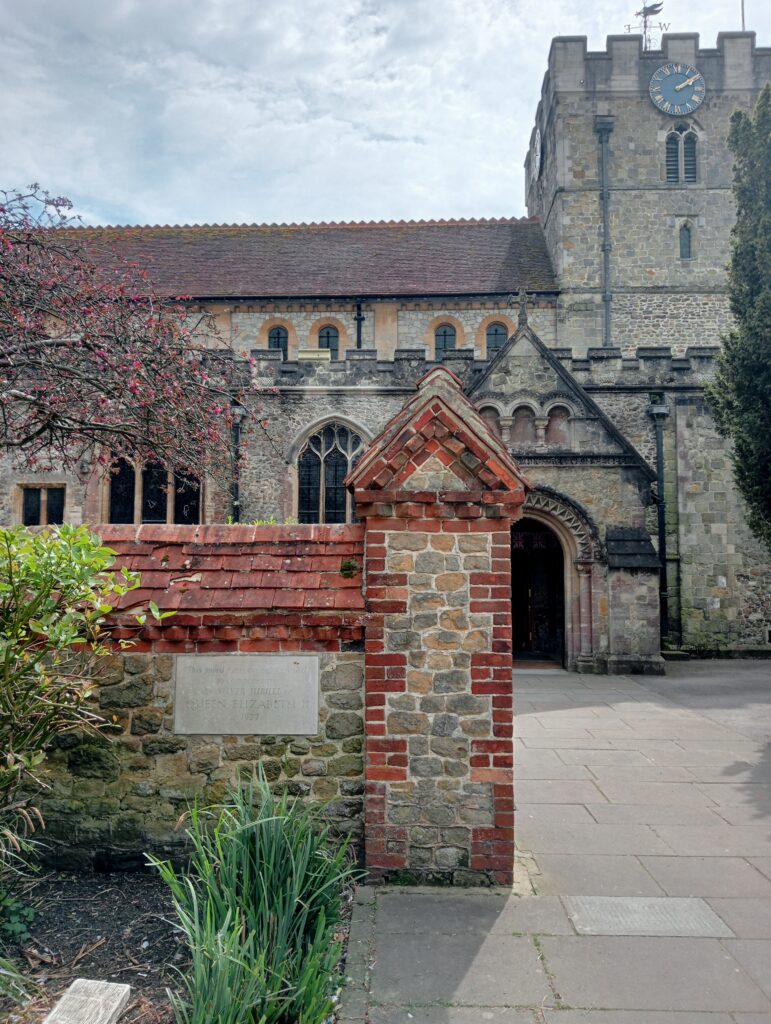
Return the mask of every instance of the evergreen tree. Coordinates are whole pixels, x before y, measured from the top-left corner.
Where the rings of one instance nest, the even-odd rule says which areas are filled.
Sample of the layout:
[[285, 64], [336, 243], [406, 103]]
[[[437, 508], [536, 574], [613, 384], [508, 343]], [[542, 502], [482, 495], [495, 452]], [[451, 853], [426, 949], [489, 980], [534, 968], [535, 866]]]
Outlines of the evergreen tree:
[[771, 549], [771, 85], [766, 84], [752, 113], [734, 112], [728, 143], [735, 158], [734, 183], [737, 217], [732, 234], [732, 248], [729, 275], [729, 295], [736, 326], [724, 340], [715, 381], [706, 389], [720, 433], [732, 441], [736, 483], [747, 504], [749, 524], [754, 533]]

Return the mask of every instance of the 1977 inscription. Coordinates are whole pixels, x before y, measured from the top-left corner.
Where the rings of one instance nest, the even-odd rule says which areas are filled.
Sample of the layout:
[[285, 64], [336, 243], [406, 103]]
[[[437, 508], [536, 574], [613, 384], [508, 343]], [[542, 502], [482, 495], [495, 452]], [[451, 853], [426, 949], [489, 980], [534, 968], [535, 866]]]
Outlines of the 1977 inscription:
[[198, 654], [177, 656], [175, 660], [175, 732], [179, 734], [276, 735], [311, 735], [318, 732], [318, 691], [319, 659], [316, 655]]

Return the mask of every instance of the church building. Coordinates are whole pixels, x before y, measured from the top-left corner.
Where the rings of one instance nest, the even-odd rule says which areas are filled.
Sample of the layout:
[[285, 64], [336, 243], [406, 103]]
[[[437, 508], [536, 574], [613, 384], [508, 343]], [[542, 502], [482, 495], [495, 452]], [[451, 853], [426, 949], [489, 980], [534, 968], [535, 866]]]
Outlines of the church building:
[[662, 650], [704, 654], [771, 653], [771, 563], [745, 524], [726, 443], [718, 436], [703, 393], [722, 339], [732, 324], [725, 279], [734, 209], [728, 130], [733, 110], [750, 110], [771, 73], [771, 48], [757, 48], [754, 33], [720, 33], [715, 48], [701, 48], [697, 34], [665, 34], [658, 50], [645, 50], [637, 35], [610, 36], [603, 52], [588, 51], [585, 37], [554, 38], [529, 141], [499, 140], [525, 156], [527, 217], [519, 219], [79, 229], [82, 234], [148, 266], [155, 289], [164, 294], [190, 296], [190, 307], [210, 311], [233, 347], [253, 355], [253, 385], [240, 431], [241, 469], [230, 508], [205, 487], [182, 494], [159, 467], [123, 465], [118, 473], [81, 482], [65, 473], [21, 474], [5, 463], [4, 522], [170, 523], [255, 522], [343, 523], [357, 521], [356, 503], [344, 482], [370, 444], [438, 363], [453, 372], [479, 416], [499, 438], [531, 487], [511, 537], [514, 660], [596, 672], [662, 672]]

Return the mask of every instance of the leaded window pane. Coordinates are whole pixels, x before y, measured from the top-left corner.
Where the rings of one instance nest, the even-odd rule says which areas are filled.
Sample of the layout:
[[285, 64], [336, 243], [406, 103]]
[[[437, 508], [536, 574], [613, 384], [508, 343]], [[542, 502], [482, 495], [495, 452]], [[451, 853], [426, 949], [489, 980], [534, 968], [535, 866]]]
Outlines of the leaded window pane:
[[326, 458], [324, 464], [325, 491], [324, 498], [324, 522], [329, 523], [346, 523], [346, 490], [343, 483], [348, 471], [348, 460], [339, 450], [335, 449]]
[[319, 514], [320, 498], [321, 460], [318, 454], [307, 447], [300, 458], [298, 467], [299, 485], [299, 496], [298, 519], [300, 523], [317, 523], [321, 520]]
[[500, 323], [493, 323], [488, 326], [486, 333], [487, 354], [488, 358], [492, 358], [503, 346], [507, 339], [507, 331], [505, 326]]
[[437, 361], [441, 361], [447, 351], [454, 350], [456, 345], [456, 331], [453, 325], [445, 324], [438, 327], [435, 331], [435, 357]]
[[46, 520], [48, 525], [58, 525], [64, 522], [65, 487], [52, 487], [47, 489], [47, 497]]
[[142, 511], [141, 522], [146, 523], [166, 523], [167, 519], [168, 483], [168, 475], [164, 466], [157, 462], [150, 462], [145, 465], [142, 472]]
[[133, 465], [126, 460], [120, 459], [112, 472], [110, 484], [110, 495], [109, 522], [113, 524], [130, 524], [134, 522], [134, 507], [136, 479]]
[[22, 505], [22, 521], [24, 526], [36, 526], [41, 525], [41, 490], [39, 487], [29, 488], [23, 488]]
[[268, 337], [269, 349], [274, 350], [280, 350], [282, 353], [282, 359], [285, 360], [288, 358], [288, 331], [283, 327], [278, 326], [271, 329]]
[[325, 326], [319, 333], [319, 347], [322, 349], [329, 349], [331, 354], [330, 359], [337, 360], [339, 356], [339, 333], [338, 329], [332, 326]]
[[174, 523], [182, 525], [194, 525], [200, 523], [200, 512], [201, 490], [199, 482], [194, 478], [175, 471], [174, 478]]

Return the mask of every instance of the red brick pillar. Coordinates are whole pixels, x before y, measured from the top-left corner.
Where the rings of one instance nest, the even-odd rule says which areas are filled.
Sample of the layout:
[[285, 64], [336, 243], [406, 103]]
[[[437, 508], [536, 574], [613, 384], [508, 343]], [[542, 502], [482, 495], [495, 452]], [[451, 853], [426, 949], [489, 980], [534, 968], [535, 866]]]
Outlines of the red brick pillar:
[[375, 440], [349, 479], [365, 529], [365, 594], [369, 615], [365, 651], [366, 760], [365, 840], [367, 866], [373, 875], [469, 883], [493, 881], [510, 884], [513, 871], [513, 719], [511, 657], [510, 526], [520, 515], [527, 485], [515, 464], [461, 392], [458, 380], [442, 367], [423, 378], [417, 395]]

